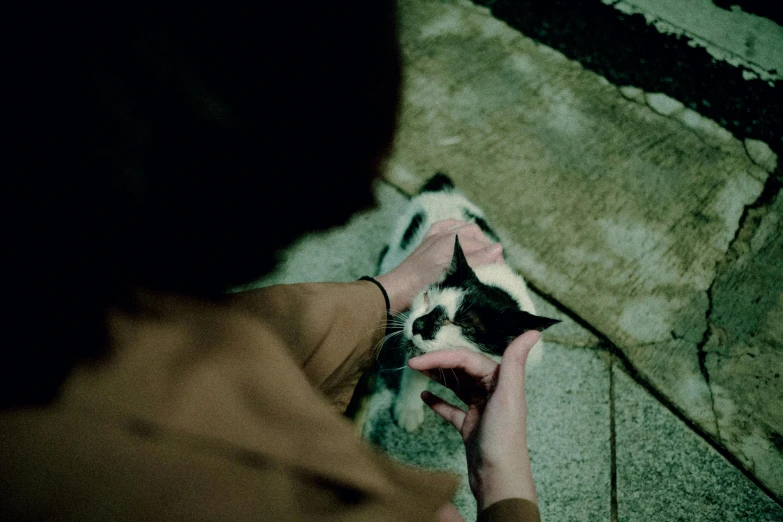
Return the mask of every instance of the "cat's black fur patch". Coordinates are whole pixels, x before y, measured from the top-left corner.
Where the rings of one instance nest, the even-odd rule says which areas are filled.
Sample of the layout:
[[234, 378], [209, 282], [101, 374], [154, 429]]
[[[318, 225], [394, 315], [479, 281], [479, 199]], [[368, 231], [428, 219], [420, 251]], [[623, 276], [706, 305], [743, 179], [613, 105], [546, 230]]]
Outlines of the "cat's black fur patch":
[[422, 225], [425, 215], [421, 212], [414, 214], [409, 225], [405, 231], [401, 240], [400, 244], [400, 248], [403, 250], [409, 245], [416, 233]]
[[488, 238], [495, 242], [500, 242], [500, 240], [496, 233], [493, 231], [484, 218], [476, 215], [471, 212], [467, 209], [463, 209], [463, 215], [466, 221], [471, 221], [476, 223], [477, 225]]
[[443, 320], [447, 318], [447, 311], [441, 306], [436, 306], [432, 311], [416, 319], [413, 323], [412, 328], [413, 335], [420, 334], [424, 340], [430, 340], [434, 338], [437, 331], [443, 322]]
[[519, 305], [504, 289], [482, 283], [468, 264], [457, 238], [452, 263], [441, 287], [456, 288], [464, 292], [464, 296], [452, 322], [461, 328], [464, 336], [472, 341], [483, 350], [494, 355], [502, 355], [509, 343], [516, 337], [529, 330], [541, 331], [561, 321], [534, 315], [519, 309]]
[[381, 267], [383, 263], [385, 257], [389, 250], [389, 246], [387, 245], [385, 246], [384, 246], [379, 255], [376, 266], [375, 273], [376, 275], [380, 275], [381, 271]]
[[503, 290], [496, 287], [480, 283], [472, 288], [463, 300], [454, 318], [453, 323], [461, 327], [463, 335], [472, 341], [484, 351], [496, 355], [501, 356], [511, 341], [523, 333], [532, 330], [541, 331], [559, 322], [558, 320], [537, 316], [521, 310], [515, 300]]
[[438, 192], [446, 190], [450, 190], [454, 188], [454, 183], [445, 173], [438, 172], [426, 182], [420, 191], [420, 193], [429, 192]]
[[[477, 289], [457, 312], [453, 322], [462, 329], [462, 334], [479, 346], [482, 350], [495, 355], [502, 355], [509, 343], [520, 334], [530, 329], [526, 324], [532, 315], [519, 310], [518, 307], [508, 295], [491, 295], [495, 292], [485, 292], [486, 289]], [[505, 303], [506, 300], [511, 300], [512, 304]]]

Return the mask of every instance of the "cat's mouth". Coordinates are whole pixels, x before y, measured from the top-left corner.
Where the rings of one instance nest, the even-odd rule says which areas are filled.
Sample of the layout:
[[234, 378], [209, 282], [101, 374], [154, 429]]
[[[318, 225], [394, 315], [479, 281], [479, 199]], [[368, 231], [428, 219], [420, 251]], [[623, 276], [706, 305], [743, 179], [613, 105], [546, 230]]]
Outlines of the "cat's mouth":
[[409, 357], [413, 357], [421, 355], [428, 352], [427, 350], [419, 346], [419, 343], [421, 343], [421, 340], [417, 340], [414, 335], [414, 338], [408, 338], [407, 349]]

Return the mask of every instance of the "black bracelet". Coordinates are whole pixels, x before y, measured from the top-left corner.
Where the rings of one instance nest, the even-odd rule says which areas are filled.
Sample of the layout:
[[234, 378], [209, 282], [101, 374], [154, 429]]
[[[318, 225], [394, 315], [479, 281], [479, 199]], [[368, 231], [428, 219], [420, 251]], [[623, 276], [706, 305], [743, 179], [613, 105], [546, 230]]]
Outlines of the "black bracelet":
[[360, 280], [369, 281], [375, 284], [381, 291], [385, 300], [387, 315], [389, 315], [390, 311], [390, 301], [387, 293], [385, 289], [382, 284], [372, 277], [368, 276], [364, 276], [358, 279]]

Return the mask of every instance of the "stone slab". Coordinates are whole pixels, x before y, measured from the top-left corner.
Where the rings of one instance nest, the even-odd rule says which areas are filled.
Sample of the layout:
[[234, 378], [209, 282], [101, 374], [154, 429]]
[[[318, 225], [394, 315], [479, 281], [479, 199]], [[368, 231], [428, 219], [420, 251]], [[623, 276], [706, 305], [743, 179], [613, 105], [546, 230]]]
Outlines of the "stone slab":
[[762, 477], [778, 493], [783, 489], [783, 198], [780, 192], [769, 207], [751, 210], [746, 221], [747, 236], [738, 238], [729, 254], [731, 260], [719, 268], [719, 275], [711, 291], [712, 303], [708, 336], [703, 348], [705, 369], [713, 399], [719, 441], [735, 452], [754, 474]]
[[765, 494], [703, 440], [624, 373], [615, 368], [613, 372], [615, 407], [617, 495], [617, 521], [622, 522], [646, 522], [656, 520], [684, 520], [696, 522], [716, 522], [739, 521], [770, 522], [783, 520], [783, 509]]

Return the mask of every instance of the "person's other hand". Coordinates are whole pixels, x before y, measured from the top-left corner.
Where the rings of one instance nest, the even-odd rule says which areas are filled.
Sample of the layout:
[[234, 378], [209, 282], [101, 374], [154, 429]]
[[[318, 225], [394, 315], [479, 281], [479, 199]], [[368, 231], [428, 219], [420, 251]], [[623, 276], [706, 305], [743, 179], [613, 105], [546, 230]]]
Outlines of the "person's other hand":
[[[437, 413], [453, 425], [462, 436], [466, 449], [469, 482], [480, 511], [497, 501], [509, 498], [521, 498], [536, 502], [536, 493], [531, 471], [526, 436], [525, 361], [530, 350], [540, 338], [540, 332], [529, 331], [516, 338], [507, 348], [500, 364], [477, 352], [466, 350], [444, 350], [431, 352], [409, 359], [409, 366], [448, 386], [468, 406], [466, 411], [427, 392], [422, 393], [422, 399]], [[443, 376], [452, 374], [445, 369], [453, 370], [457, 378], [444, 381]]]
[[450, 219], [437, 222], [431, 226], [421, 243], [398, 267], [375, 278], [385, 287], [389, 296], [392, 313], [400, 312], [409, 308], [413, 298], [430, 285], [440, 280], [444, 272], [451, 262], [454, 250], [455, 236], [459, 237], [461, 247], [470, 266], [475, 267], [492, 263], [503, 262], [502, 245], [488, 239], [477, 225], [454, 219]]

